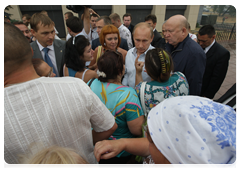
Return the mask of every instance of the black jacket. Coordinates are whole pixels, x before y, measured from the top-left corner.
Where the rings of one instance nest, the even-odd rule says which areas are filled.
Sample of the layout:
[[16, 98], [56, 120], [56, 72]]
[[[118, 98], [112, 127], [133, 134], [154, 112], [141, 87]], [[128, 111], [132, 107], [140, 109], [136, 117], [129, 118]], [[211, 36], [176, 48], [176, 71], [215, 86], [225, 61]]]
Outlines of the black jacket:
[[207, 58], [206, 63], [206, 67], [205, 72], [203, 77], [203, 81], [201, 95], [209, 98], [212, 99], [216, 93], [220, 88], [225, 78], [228, 68], [230, 56], [230, 52], [216, 42], [213, 45], [206, 54]]
[[190, 95], [196, 95], [200, 96], [201, 92], [202, 84], [202, 80], [205, 69], [206, 61], [206, 55], [200, 45], [194, 41], [188, 36], [183, 40], [183, 41], [178, 44], [176, 48], [175, 48], [171, 45], [168, 43], [166, 44], [166, 48], [169, 53], [170, 51], [173, 60], [174, 66], [174, 72], [179, 71], [183, 73], [186, 77], [189, 84], [189, 87]]
[[162, 38], [159, 32], [155, 29], [156, 30], [152, 33], [154, 33], [154, 37], [151, 43], [151, 45], [155, 47], [156, 49], [159, 45], [160, 41]]

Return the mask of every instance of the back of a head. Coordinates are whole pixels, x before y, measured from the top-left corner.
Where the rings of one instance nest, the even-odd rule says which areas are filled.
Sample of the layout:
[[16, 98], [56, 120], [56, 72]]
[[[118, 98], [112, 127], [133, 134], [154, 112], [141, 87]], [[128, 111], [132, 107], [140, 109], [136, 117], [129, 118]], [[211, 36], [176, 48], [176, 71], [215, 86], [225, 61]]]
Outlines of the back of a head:
[[67, 28], [68, 26], [71, 30], [72, 31], [75, 33], [77, 33], [81, 32], [83, 28], [82, 21], [81, 19], [75, 16], [68, 18], [66, 21]]
[[[83, 55], [86, 47], [90, 45], [90, 43], [88, 39], [84, 36], [82, 35], [78, 35], [80, 36], [74, 37], [76, 38], [72, 37], [66, 42], [65, 54], [64, 59], [65, 57], [65, 63], [68, 68], [71, 68], [76, 71], [83, 71], [85, 67], [85, 63], [83, 59]], [[73, 43], [74, 40], [74, 45]]]
[[171, 56], [166, 51], [162, 49], [157, 48], [148, 51], [145, 58], [145, 65], [147, 72], [150, 77], [156, 81], [159, 81], [164, 82], [168, 80], [170, 76], [171, 71], [175, 70], [174, 69], [173, 66], [173, 62]]
[[112, 25], [106, 25], [102, 28], [99, 38], [99, 40], [101, 44], [105, 49], [106, 47], [105, 42], [105, 38], [107, 34], [115, 34], [115, 32], [118, 36], [118, 43], [117, 47], [119, 47], [121, 42], [121, 40], [118, 28], [117, 29], [114, 25], [110, 24]]
[[112, 51], [106, 51], [98, 60], [97, 64], [98, 68], [99, 71], [105, 73], [106, 77], [104, 76], [99, 76], [98, 80], [99, 79], [102, 82], [106, 82], [110, 79], [116, 79], [118, 75], [122, 73], [123, 71], [123, 57], [121, 53]]
[[9, 23], [5, 22], [4, 23], [4, 75], [10, 74], [12, 72], [25, 63], [31, 63], [32, 55], [31, 47], [28, 41], [21, 31], [15, 26]]
[[150, 35], [152, 39], [153, 35], [153, 28], [148, 24], [144, 22], [141, 22], [139, 23], [134, 26], [133, 33], [132, 32], [134, 38], [135, 29], [136, 30], [138, 28], [145, 29], [146, 28], [150, 30]]
[[114, 20], [115, 21], [120, 20], [121, 21], [120, 17], [117, 13], [113, 13], [109, 15], [110, 19]]
[[33, 66], [36, 72], [39, 76], [46, 76], [42, 74], [41, 65], [44, 64], [45, 61], [41, 60], [43, 59], [37, 58], [33, 58], [32, 61]]
[[40, 24], [44, 26], [49, 26], [53, 25], [55, 26], [54, 22], [47, 16], [41, 13], [36, 13], [31, 17], [30, 24], [31, 28], [35, 31], [37, 32], [38, 30], [38, 24]]
[[31, 16], [29, 14], [25, 14], [21, 16], [23, 17], [21, 18], [26, 17], [27, 20], [31, 19]]
[[207, 34], [210, 39], [214, 34], [215, 36], [215, 28], [211, 25], [205, 25], [200, 28], [198, 33], [200, 34], [198, 35], [202, 35], [200, 36]]
[[153, 20], [151, 21], [154, 23], [158, 22], [157, 21], [157, 19], [156, 15], [150, 14], [145, 17], [145, 21]]
[[23, 164], [87, 164], [87, 162], [80, 156], [75, 153], [72, 149], [60, 147], [58, 146], [52, 146], [50, 147], [45, 149], [41, 149], [39, 152], [27, 155], [28, 156], [22, 155], [20, 155], [20, 162]]
[[68, 11], [70, 12], [66, 12], [65, 15], [69, 16], [67, 17], [69, 18], [74, 16], [72, 12]]
[[112, 24], [111, 19], [110, 20], [109, 16], [101, 16], [95, 21], [97, 22], [101, 20], [102, 20], [104, 21], [104, 25], [107, 25]]

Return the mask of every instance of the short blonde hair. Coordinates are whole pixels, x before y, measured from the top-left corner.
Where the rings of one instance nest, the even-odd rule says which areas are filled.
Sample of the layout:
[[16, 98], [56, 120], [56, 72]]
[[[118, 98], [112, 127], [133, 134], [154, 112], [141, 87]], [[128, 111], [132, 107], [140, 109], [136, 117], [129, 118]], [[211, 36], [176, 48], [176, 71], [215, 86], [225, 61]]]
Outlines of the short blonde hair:
[[36, 153], [34, 153], [32, 149], [31, 153], [24, 155], [19, 155], [19, 162], [22, 164], [87, 164], [87, 162], [80, 156], [71, 149], [57, 146], [53, 146], [43, 149]]
[[41, 13], [34, 13], [31, 18], [30, 21], [30, 25], [33, 30], [37, 32], [38, 30], [38, 24], [45, 26], [51, 26], [51, 25], [55, 26], [55, 23], [47, 16]]

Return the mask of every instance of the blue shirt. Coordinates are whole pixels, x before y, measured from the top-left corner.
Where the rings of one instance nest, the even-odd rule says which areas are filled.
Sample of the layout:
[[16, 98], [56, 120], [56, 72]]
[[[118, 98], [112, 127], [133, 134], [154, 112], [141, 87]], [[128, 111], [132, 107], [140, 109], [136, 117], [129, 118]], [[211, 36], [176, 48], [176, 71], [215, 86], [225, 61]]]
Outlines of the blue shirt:
[[[133, 88], [135, 87], [135, 81], [136, 73], [135, 64], [135, 60], [137, 57], [137, 50], [134, 46], [134, 48], [130, 49], [127, 53], [125, 60], [125, 74], [123, 79], [122, 82], [123, 85], [129, 86]], [[145, 69], [145, 65], [144, 63], [142, 74], [143, 81], [145, 81], [150, 82], [151, 80], [150, 76], [146, 73]], [[145, 57], [148, 50], [156, 48], [150, 45], [148, 49], [142, 54], [140, 56], [138, 60], [138, 61], [142, 61], [145, 62]]]

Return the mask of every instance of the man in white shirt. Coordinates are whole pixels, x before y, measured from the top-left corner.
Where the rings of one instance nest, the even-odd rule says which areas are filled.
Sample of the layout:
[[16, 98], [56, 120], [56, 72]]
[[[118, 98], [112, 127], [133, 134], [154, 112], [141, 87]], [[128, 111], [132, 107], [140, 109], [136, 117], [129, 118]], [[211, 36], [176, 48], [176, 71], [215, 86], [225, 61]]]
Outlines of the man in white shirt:
[[90, 164], [97, 163], [96, 159], [93, 152], [93, 146], [96, 142], [108, 138], [116, 130], [117, 126], [114, 118], [107, 108], [82, 80], [70, 77], [55, 78], [39, 77], [35, 71], [32, 62], [32, 52], [29, 43], [19, 29], [11, 24], [5, 22], [4, 25], [4, 158], [7, 164], [18, 164], [18, 154], [27, 154], [29, 151], [29, 147], [41, 144], [46, 148], [50, 146], [55, 145], [62, 147], [67, 147], [72, 149]]
[[54, 22], [48, 17], [46, 15], [39, 13], [35, 13], [31, 18], [30, 22], [32, 35], [36, 38], [36, 41], [32, 42], [30, 45], [32, 46], [33, 52], [33, 58], [38, 58], [42, 59], [49, 64], [49, 66], [53, 68], [53, 72], [55, 73], [57, 77], [62, 77], [63, 75], [64, 56], [65, 50], [65, 41], [60, 40], [56, 39], [55, 38]]
[[120, 16], [116, 13], [112, 13], [109, 17], [110, 17], [112, 24], [118, 28], [120, 36], [121, 37], [127, 40], [129, 50], [130, 49], [134, 46], [133, 45], [131, 37], [131, 33], [128, 28], [124, 26], [121, 22]]
[[[126, 56], [125, 63], [125, 74], [123, 79], [122, 82], [123, 85], [129, 86], [134, 88], [135, 86], [135, 79], [136, 75], [135, 64], [135, 59], [139, 56], [138, 62], [139, 61], [145, 62], [145, 58], [147, 51], [154, 48], [155, 47], [151, 46], [151, 43], [153, 39], [153, 30], [151, 26], [146, 23], [142, 22], [141, 22], [134, 27], [133, 36], [135, 47], [129, 50]], [[150, 76], [146, 73], [145, 66], [146, 65], [144, 65], [142, 73], [143, 81], [145, 81], [150, 82], [151, 80]]]
[[73, 37], [75, 37], [79, 35], [84, 35], [89, 41], [91, 43], [90, 25], [90, 17], [89, 8], [87, 8], [85, 7], [83, 15], [83, 26], [82, 24], [82, 20], [78, 17], [74, 16], [67, 19], [66, 22], [67, 27], [69, 34]]

